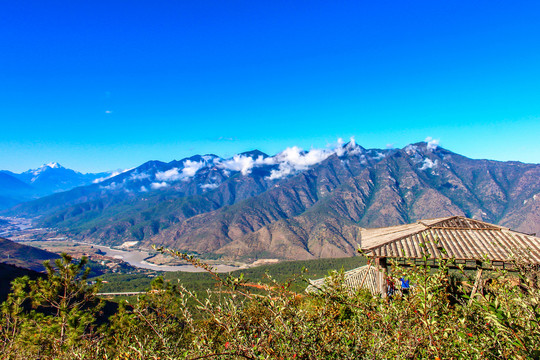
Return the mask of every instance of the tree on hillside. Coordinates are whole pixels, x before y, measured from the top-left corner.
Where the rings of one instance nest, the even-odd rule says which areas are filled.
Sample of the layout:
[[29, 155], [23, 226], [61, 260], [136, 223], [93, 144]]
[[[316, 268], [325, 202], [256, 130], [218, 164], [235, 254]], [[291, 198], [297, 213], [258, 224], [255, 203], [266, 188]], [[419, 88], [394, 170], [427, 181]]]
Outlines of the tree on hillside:
[[77, 263], [72, 262], [72, 257], [63, 253], [61, 259], [54, 260], [57, 270], [47, 260], [44, 264], [48, 277], [30, 283], [30, 294], [35, 306], [51, 310], [59, 328], [59, 340], [62, 345], [68, 338], [72, 340], [82, 335], [95, 320], [95, 314], [101, 306], [96, 297], [98, 286], [86, 284], [90, 268], [85, 265], [89, 262], [85, 256]]
[[[79, 262], [73, 262], [72, 257], [66, 254], [62, 254], [60, 259], [55, 260], [54, 267], [49, 261], [43, 262], [48, 276], [35, 280], [31, 280], [27, 277], [16, 279], [12, 284], [12, 292], [7, 300], [2, 306], [3, 317], [7, 324], [17, 324], [17, 328], [10, 327], [11, 335], [11, 341], [19, 340], [19, 344], [23, 343], [29, 346], [39, 346], [43, 349], [47, 347], [51, 350], [74, 345], [84, 337], [90, 334], [95, 322], [95, 316], [104, 304], [96, 296], [99, 284], [87, 285], [87, 279], [90, 269], [86, 266], [88, 261], [84, 256]], [[23, 304], [32, 305], [32, 310], [28, 311], [30, 307]]]

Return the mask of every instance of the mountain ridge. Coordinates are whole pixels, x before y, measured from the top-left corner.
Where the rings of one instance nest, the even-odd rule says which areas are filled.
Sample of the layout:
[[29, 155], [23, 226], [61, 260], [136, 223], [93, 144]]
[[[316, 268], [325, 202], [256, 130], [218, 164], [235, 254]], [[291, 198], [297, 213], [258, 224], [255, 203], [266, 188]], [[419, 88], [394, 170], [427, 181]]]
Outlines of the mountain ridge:
[[16, 206], [10, 210], [11, 215], [41, 216], [38, 224], [53, 227], [81, 239], [117, 246], [126, 241], [138, 241], [140, 246], [161, 245], [218, 257], [251, 258], [270, 256], [281, 258], [306, 258], [353, 255], [360, 228], [388, 226], [412, 222], [424, 218], [458, 215], [484, 220], [526, 232], [540, 232], [540, 165], [470, 159], [428, 142], [413, 143], [401, 149], [365, 149], [351, 141], [332, 150], [311, 149], [308, 153], [298, 148], [289, 148], [272, 157], [256, 150], [225, 159], [212, 155], [198, 155], [168, 163], [152, 161], [101, 182]]
[[59, 254], [52, 253], [48, 251], [14, 242], [8, 239], [0, 237], [0, 263], [7, 264], [40, 272], [44, 272], [45, 268], [43, 262], [47, 260], [52, 260], [60, 258]]
[[113, 172], [91, 173], [84, 174], [74, 170], [65, 168], [55, 161], [44, 165], [36, 169], [31, 169], [20, 173], [16, 173], [6, 170], [0, 170], [0, 199], [0, 209], [8, 208], [22, 202], [30, 201], [39, 198], [52, 194], [67, 191], [76, 187], [88, 185], [112, 176]]

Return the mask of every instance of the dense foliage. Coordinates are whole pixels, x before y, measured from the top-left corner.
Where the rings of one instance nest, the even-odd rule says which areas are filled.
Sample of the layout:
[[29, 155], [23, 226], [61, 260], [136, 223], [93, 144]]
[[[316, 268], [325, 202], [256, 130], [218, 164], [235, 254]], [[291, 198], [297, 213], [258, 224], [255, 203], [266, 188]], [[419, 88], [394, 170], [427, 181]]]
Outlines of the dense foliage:
[[[443, 262], [433, 269], [428, 266], [392, 267], [392, 276], [409, 278], [414, 287], [406, 297], [397, 292], [390, 300], [363, 290], [352, 294], [343, 285], [343, 272], [335, 272], [328, 277], [325, 287], [315, 294], [298, 293], [291, 288], [292, 281], [280, 282], [269, 277], [265, 283], [248, 284], [243, 276], [211, 274], [217, 284], [203, 298], [178, 283], [156, 278], [148, 292], [131, 303], [125, 303], [100, 327], [95, 326], [101, 304], [95, 300], [96, 286], [87, 286], [84, 277], [84, 263], [73, 264], [65, 255], [57, 264], [58, 270], [48, 267], [48, 278], [36, 281], [21, 278], [13, 282], [12, 293], [2, 307], [0, 352], [8, 359], [191, 359], [214, 358], [245, 359], [310, 359], [317, 358], [340, 359], [481, 359], [538, 358], [540, 346], [540, 292], [538, 288], [537, 268], [518, 264], [517, 273], [510, 274], [502, 270], [492, 270], [482, 290], [469, 299], [475, 276], [464, 272], [459, 280], [448, 271], [448, 263]], [[184, 254], [175, 254], [204, 268], [208, 266]]]
[[[251, 281], [259, 281], [264, 279], [268, 275], [278, 282], [284, 282], [294, 277], [301, 272], [303, 268], [308, 269], [304, 276], [314, 279], [324, 277], [331, 270], [337, 270], [342, 269], [346, 271], [366, 264], [366, 258], [358, 256], [357, 257], [337, 258], [307, 260], [285, 261], [273, 264], [263, 265], [231, 272], [232, 276], [239, 277], [242, 273], [245, 278]], [[99, 291], [104, 292], [113, 292], [144, 291], [148, 289], [152, 280], [147, 274], [127, 274], [110, 273], [99, 276], [104, 281]], [[214, 288], [216, 281], [209, 272], [180, 272], [156, 272], [150, 275], [160, 275], [167, 281], [183, 284], [189, 290], [199, 295], [205, 295], [207, 289]], [[308, 284], [304, 281], [297, 281], [292, 283], [293, 290], [303, 291]]]

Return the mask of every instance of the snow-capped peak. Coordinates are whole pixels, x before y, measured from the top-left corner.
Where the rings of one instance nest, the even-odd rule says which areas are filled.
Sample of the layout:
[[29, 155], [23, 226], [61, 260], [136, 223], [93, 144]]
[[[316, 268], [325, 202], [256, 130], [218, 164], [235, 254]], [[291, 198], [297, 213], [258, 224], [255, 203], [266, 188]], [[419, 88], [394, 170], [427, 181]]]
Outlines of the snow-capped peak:
[[63, 168], [59, 163], [55, 162], [50, 162], [52, 163], [45, 164], [40, 167], [38, 169], [32, 170], [28, 170], [34, 175], [38, 175], [48, 169], [58, 169]]
[[59, 163], [55, 162], [51, 162], [51, 163], [46, 164], [41, 167], [43, 167], [56, 168], [60, 168], [62, 167]]

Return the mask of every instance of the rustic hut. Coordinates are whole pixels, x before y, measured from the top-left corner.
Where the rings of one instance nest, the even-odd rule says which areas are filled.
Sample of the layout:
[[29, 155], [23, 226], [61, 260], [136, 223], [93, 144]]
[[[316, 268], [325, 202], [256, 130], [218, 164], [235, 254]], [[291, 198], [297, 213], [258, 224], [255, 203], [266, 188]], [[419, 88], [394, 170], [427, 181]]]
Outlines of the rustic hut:
[[[519, 232], [507, 228], [477, 220], [459, 216], [422, 220], [412, 224], [373, 229], [362, 229], [361, 234], [361, 251], [372, 259], [371, 265], [361, 267], [345, 273], [345, 283], [350, 285], [354, 290], [361, 286], [367, 288], [374, 292], [385, 292], [385, 274], [388, 270], [389, 258], [406, 266], [410, 261], [435, 264], [438, 259], [455, 259], [456, 264], [461, 264], [464, 268], [478, 269], [478, 280], [487, 261], [493, 266], [511, 269], [516, 259], [531, 264], [540, 264], [540, 238], [533, 235]], [[324, 279], [313, 280], [307, 291], [314, 291], [324, 285]]]

